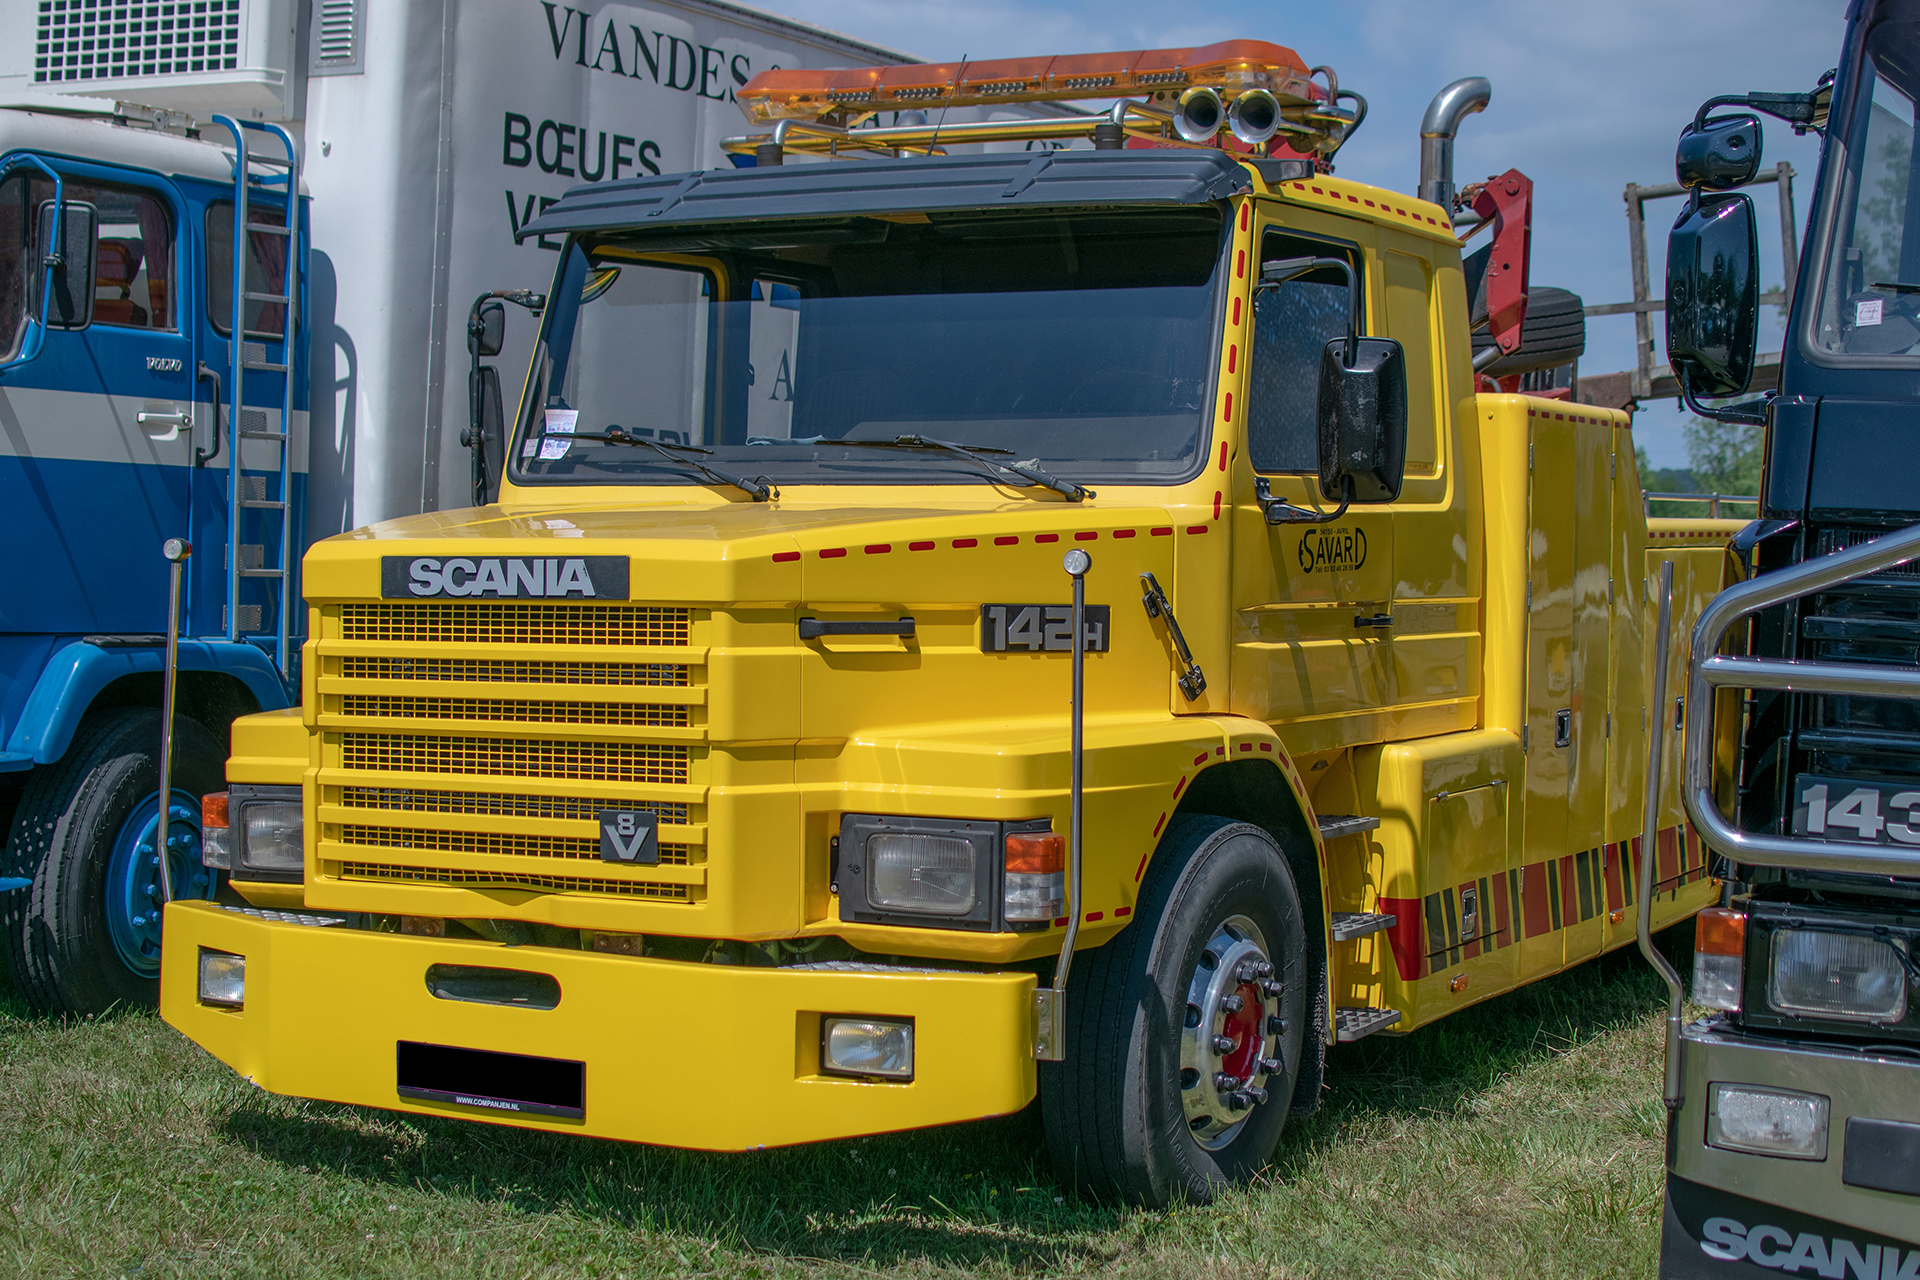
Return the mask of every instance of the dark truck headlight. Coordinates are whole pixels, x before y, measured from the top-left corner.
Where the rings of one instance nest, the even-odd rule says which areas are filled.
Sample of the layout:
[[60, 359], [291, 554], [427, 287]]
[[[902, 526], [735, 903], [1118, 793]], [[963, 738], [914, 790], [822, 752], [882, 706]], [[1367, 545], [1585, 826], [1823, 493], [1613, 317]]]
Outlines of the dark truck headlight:
[[[218, 842], [225, 850], [231, 875], [241, 880], [299, 883], [303, 876], [304, 821], [301, 788], [237, 784], [229, 787], [224, 808], [227, 824], [224, 839]], [[203, 822], [213, 807], [203, 798]]]
[[1858, 934], [1808, 928], [1778, 929], [1773, 934], [1767, 1004], [1776, 1012], [1807, 1016], [1894, 1023], [1905, 1017], [1907, 1006], [1907, 976], [1903, 958], [1892, 942]]
[[1042, 929], [1061, 911], [1060, 837], [1050, 832], [1048, 819], [1012, 823], [867, 814], [846, 814], [835, 844], [834, 879], [840, 898], [840, 917], [847, 921], [986, 931]]

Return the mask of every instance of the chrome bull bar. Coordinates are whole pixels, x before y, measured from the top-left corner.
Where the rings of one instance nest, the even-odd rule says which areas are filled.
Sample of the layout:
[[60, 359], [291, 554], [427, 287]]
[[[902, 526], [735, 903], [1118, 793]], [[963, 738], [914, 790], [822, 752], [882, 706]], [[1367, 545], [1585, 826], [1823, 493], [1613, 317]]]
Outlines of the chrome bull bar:
[[1773, 605], [1831, 588], [1920, 557], [1920, 523], [1852, 548], [1772, 572], [1723, 591], [1707, 604], [1694, 628], [1689, 670], [1682, 804], [1691, 823], [1710, 849], [1740, 863], [1807, 870], [1893, 876], [1920, 876], [1920, 849], [1833, 842], [1737, 830], [1723, 817], [1712, 791], [1713, 692], [1721, 687], [1874, 697], [1920, 699], [1920, 669], [1880, 668], [1844, 663], [1797, 661], [1717, 654], [1723, 639], [1735, 623]]

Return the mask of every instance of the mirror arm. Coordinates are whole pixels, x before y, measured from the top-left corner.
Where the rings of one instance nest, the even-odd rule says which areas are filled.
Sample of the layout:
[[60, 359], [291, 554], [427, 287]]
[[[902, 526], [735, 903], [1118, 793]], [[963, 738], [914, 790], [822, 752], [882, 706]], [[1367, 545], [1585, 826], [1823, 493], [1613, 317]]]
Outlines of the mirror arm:
[[1263, 511], [1267, 524], [1274, 525], [1301, 523], [1316, 524], [1331, 523], [1341, 518], [1348, 510], [1353, 498], [1353, 479], [1349, 476], [1344, 478], [1342, 502], [1330, 513], [1318, 512], [1308, 508], [1299, 507], [1273, 496], [1268, 478], [1257, 477], [1255, 483], [1256, 498]]
[[1678, 379], [1684, 402], [1691, 411], [1701, 416], [1717, 421], [1736, 424], [1765, 426], [1767, 421], [1765, 409], [1775, 393], [1766, 393], [1762, 399], [1722, 409], [1717, 409], [1706, 406], [1696, 397], [1691, 388], [1689, 374], [1684, 371], [1678, 371]]

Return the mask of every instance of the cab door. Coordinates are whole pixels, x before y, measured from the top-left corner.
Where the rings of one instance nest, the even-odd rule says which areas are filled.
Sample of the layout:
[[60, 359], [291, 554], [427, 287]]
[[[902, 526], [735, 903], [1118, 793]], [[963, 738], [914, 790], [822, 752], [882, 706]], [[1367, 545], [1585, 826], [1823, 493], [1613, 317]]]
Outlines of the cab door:
[[[89, 298], [76, 287], [70, 293], [84, 305], [64, 317], [52, 314], [39, 355], [0, 378], [0, 504], [12, 535], [13, 590], [0, 597], [0, 630], [63, 633], [156, 633], [165, 629], [167, 577], [158, 549], [165, 538], [190, 535], [187, 519], [194, 441], [196, 352], [191, 327], [181, 323], [183, 203], [168, 182], [134, 171], [48, 162], [61, 172], [64, 201], [94, 210], [94, 276]], [[38, 170], [16, 168], [0, 185], [0, 303], [8, 359], [21, 353], [27, 314], [37, 315], [39, 285], [31, 268], [44, 257], [42, 208], [54, 200], [54, 183]]]

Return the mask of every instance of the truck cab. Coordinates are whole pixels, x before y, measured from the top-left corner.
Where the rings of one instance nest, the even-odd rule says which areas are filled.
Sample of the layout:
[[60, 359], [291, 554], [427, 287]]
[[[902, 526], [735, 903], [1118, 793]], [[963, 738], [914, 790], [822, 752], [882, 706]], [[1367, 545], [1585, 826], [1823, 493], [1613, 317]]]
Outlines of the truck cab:
[[[1448, 189], [1439, 204], [1334, 176], [1328, 163], [1357, 116], [1287, 48], [1239, 43], [973, 67], [765, 73], [740, 94], [759, 131], [727, 143], [751, 166], [583, 186], [519, 231], [564, 242], [512, 428], [498, 503], [357, 529], [309, 551], [302, 707], [236, 721], [226, 856], [246, 905], [171, 904], [161, 1009], [169, 1021], [262, 1087], [303, 1096], [681, 1146], [737, 1150], [1007, 1114], [1040, 1097], [1061, 1181], [1144, 1204], [1206, 1198], [1261, 1168], [1289, 1117], [1314, 1107], [1329, 1045], [1422, 1025], [1630, 941], [1646, 742], [1678, 735], [1673, 709], [1649, 705], [1653, 559], [1679, 566], [1679, 628], [1724, 584], [1733, 522], [1645, 520], [1625, 414], [1482, 387], [1473, 330], [1493, 324], [1512, 355], [1522, 317], [1479, 306]], [[1098, 118], [867, 127], [890, 99], [1082, 93], [1131, 98]], [[1679, 921], [1714, 898], [1701, 847], [1679, 813], [1677, 747], [1659, 794], [1658, 919]], [[725, 1103], [686, 1107], [636, 1082], [675, 1080], [718, 1056], [741, 1073]], [[946, 144], [1077, 138], [1093, 148], [938, 155]], [[255, 835], [304, 852], [298, 869], [254, 862]], [[1488, 197], [1496, 244], [1525, 217]], [[879, 159], [801, 163], [851, 149]]]

